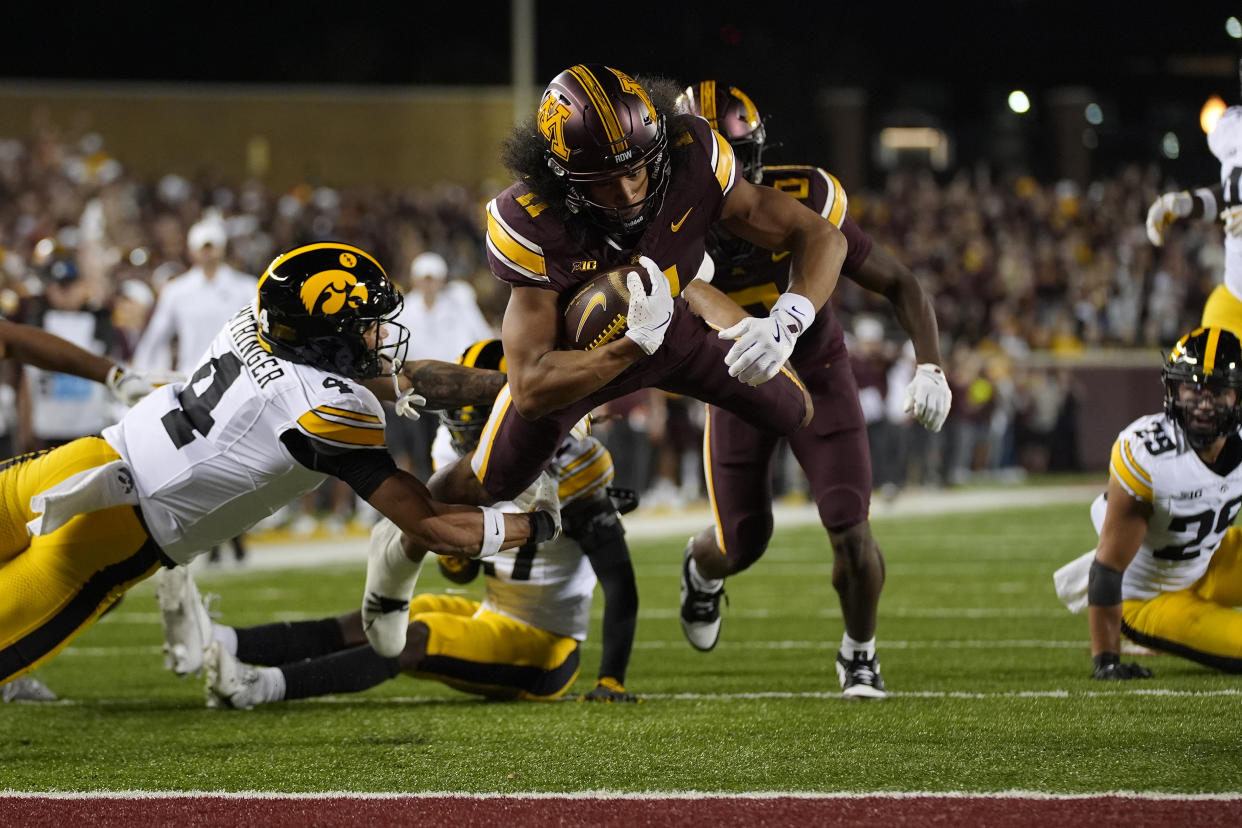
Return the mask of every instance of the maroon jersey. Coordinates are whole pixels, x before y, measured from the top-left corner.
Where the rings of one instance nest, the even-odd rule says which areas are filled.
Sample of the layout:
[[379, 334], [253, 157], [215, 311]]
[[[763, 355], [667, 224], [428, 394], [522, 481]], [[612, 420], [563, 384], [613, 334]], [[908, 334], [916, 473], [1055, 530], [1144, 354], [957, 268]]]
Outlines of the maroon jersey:
[[[791, 359], [814, 401], [814, 418], [809, 425], [787, 436], [790, 448], [805, 473], [823, 525], [831, 531], [844, 530], [868, 518], [872, 479], [869, 447], [856, 384], [844, 342], [844, 332], [829, 303], [816, 314], [815, 322], [799, 337]], [[716, 541], [734, 573], [749, 567], [763, 554], [773, 529], [770, 463], [779, 438], [761, 431], [729, 411], [708, 406], [705, 462], [709, 493], [716, 518]], [[789, 252], [771, 252], [734, 238], [723, 242], [711, 283], [755, 316], [766, 316], [781, 293], [788, 289], [790, 273]], [[855, 273], [871, 252], [872, 240], [846, 215], [847, 197], [837, 179], [820, 168], [805, 166], [764, 166], [762, 183], [793, 196], [841, 229], [849, 243], [842, 274]]]
[[[710, 283], [726, 294], [754, 316], [766, 316], [779, 295], [788, 288], [790, 273], [789, 252], [772, 252], [736, 239], [725, 243], [723, 253], [716, 262], [716, 271]], [[841, 272], [847, 275], [857, 271], [871, 251], [872, 240], [847, 214], [848, 199], [844, 189], [835, 177], [818, 167], [788, 165], [764, 166], [762, 183], [791, 195], [838, 227], [846, 237], [848, 248]], [[806, 359], [818, 359], [818, 354], [827, 354], [838, 360], [844, 356], [844, 333], [829, 303], [817, 313], [815, 322], [799, 339], [791, 359], [799, 371]]]
[[698, 272], [706, 255], [706, 230], [719, 216], [724, 197], [732, 188], [738, 174], [732, 147], [701, 118], [680, 116], [670, 121], [670, 146], [679, 153], [663, 203], [633, 248], [622, 249], [615, 238], [600, 236], [582, 246], [538, 197], [523, 183], [515, 183], [487, 204], [487, 254], [492, 274], [514, 287], [534, 287], [554, 290], [567, 301], [569, 293], [600, 271], [633, 262], [641, 253], [656, 261], [668, 278], [674, 297]]

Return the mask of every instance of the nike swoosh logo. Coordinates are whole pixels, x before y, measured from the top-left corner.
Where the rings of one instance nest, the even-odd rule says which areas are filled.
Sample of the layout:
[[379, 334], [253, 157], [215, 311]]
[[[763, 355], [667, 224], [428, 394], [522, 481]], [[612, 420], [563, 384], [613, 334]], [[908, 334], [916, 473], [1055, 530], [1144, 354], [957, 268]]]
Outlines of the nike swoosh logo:
[[692, 205], [680, 219], [670, 224], [671, 231], [674, 233], [678, 232], [688, 216], [693, 211], [694, 207]]
[[398, 611], [408, 611], [409, 602], [381, 596], [373, 592], [368, 592], [365, 601], [365, 606], [367, 610], [374, 614], [385, 614]]
[[607, 298], [605, 293], [601, 291], [595, 294], [588, 303], [582, 314], [576, 335], [576, 339], [580, 339], [586, 322], [594, 310], [598, 307], [606, 309]]
[[771, 260], [774, 262], [778, 262], [789, 256], [791, 253], [791, 251], [782, 251], [780, 252], [773, 252], [771, 255]]

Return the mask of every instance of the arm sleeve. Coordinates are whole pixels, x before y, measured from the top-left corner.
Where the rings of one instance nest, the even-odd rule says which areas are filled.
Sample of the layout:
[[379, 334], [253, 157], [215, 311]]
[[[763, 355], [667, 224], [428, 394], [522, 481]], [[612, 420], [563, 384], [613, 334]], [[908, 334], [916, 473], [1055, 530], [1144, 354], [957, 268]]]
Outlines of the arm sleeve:
[[310, 469], [328, 474], [343, 480], [364, 500], [368, 499], [381, 483], [398, 470], [389, 452], [373, 449], [346, 449], [314, 439], [295, 429], [290, 429], [281, 434], [281, 440], [297, 462]]

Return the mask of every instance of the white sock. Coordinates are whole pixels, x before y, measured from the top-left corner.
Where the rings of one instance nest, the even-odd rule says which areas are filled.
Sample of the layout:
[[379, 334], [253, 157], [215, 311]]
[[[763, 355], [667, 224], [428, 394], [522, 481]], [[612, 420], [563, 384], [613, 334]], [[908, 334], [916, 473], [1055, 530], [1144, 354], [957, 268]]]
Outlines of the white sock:
[[709, 579], [702, 575], [697, 566], [697, 562], [692, 558], [689, 565], [690, 578], [691, 582], [697, 589], [707, 592], [715, 592], [721, 589], [724, 583], [724, 579]]
[[231, 655], [236, 656], [238, 639], [235, 628], [217, 624], [213, 624], [212, 631], [211, 640], [219, 642], [223, 650]]
[[845, 633], [842, 640], [841, 653], [848, 659], [852, 659], [860, 653], [865, 660], [873, 659], [875, 655], [875, 638], [873, 637], [866, 641], [857, 641]]
[[280, 701], [284, 699], [286, 690], [286, 679], [279, 667], [259, 667], [259, 671], [262, 688], [263, 700], [267, 702]]
[[372, 531], [369, 550], [366, 589], [382, 596], [407, 600], [412, 594], [414, 585], [422, 565], [422, 559], [416, 562], [409, 559], [402, 548], [400, 529], [386, 519], [380, 521]]

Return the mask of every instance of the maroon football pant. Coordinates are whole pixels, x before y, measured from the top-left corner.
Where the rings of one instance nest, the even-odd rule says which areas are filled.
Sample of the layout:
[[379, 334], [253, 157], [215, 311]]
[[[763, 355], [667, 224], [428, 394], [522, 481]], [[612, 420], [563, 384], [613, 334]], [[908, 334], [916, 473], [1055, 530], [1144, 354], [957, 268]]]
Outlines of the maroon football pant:
[[762, 385], [751, 387], [729, 376], [724, 357], [732, 345], [690, 312], [682, 298], [674, 302], [674, 317], [661, 348], [655, 354], [636, 363], [612, 381], [574, 405], [533, 421], [522, 418], [513, 405], [496, 405], [472, 465], [489, 496], [497, 500], [511, 500], [533, 482], [550, 461], [561, 442], [578, 420], [604, 403], [646, 387], [655, 387], [702, 401], [729, 411], [758, 431], [777, 437], [795, 432], [805, 415], [805, 401], [802, 384], [786, 371]]
[[[815, 409], [811, 424], [788, 435], [789, 445], [806, 476], [824, 527], [834, 531], [843, 530], [868, 519], [872, 476], [867, 434], [852, 370], [845, 356], [828, 365], [798, 365], [798, 371], [811, 393]], [[716, 524], [718, 545], [729, 560], [732, 573], [746, 569], [763, 555], [773, 530], [772, 501], [772, 462], [779, 436], [756, 429], [732, 413], [716, 407], [708, 407], [705, 435], [705, 471]]]

